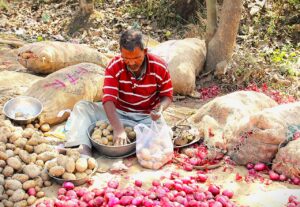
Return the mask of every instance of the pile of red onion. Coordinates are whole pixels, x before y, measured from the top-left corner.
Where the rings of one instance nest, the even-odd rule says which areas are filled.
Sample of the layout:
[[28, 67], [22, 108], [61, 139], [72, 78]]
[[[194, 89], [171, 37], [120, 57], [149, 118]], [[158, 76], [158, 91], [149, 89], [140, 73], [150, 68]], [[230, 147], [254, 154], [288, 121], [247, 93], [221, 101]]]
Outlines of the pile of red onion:
[[292, 197], [291, 195], [288, 199], [288, 202], [287, 207], [299, 207], [300, 205], [300, 201], [298, 201], [297, 197], [292, 195]]
[[249, 174], [255, 176], [257, 172], [267, 172], [269, 175], [270, 180], [275, 181], [287, 181], [295, 185], [300, 185], [300, 180], [298, 177], [288, 178], [285, 175], [274, 172], [276, 171], [269, 170], [269, 169], [266, 164], [262, 163], [258, 163], [254, 165], [255, 164], [249, 163], [248, 163], [246, 167], [247, 167]]
[[114, 180], [108, 181], [106, 188], [89, 190], [87, 188], [81, 187], [75, 188], [73, 184], [69, 182], [65, 182], [62, 187], [58, 191], [58, 197], [54, 200], [46, 200], [36, 205], [36, 207], [98, 207], [102, 206], [113, 207], [119, 207], [123, 206], [134, 207], [142, 206], [147, 207], [186, 207], [233, 207], [237, 205], [232, 202], [233, 192], [230, 190], [223, 190], [218, 186], [211, 184], [208, 186], [201, 184], [205, 182], [207, 178], [205, 174], [200, 173], [195, 176], [181, 178], [178, 173], [172, 172], [169, 178], [164, 178], [162, 181], [154, 180], [151, 187], [147, 190], [140, 187], [144, 184], [138, 180], [135, 181], [134, 186], [130, 186], [125, 188], [119, 188], [119, 183]]

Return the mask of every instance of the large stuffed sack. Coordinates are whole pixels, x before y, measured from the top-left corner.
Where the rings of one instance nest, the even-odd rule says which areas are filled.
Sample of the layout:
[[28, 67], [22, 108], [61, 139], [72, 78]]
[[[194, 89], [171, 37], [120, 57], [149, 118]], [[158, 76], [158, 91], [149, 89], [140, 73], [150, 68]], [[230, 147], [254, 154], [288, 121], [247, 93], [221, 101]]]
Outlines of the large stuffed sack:
[[36, 72], [36, 73], [47, 74], [54, 72], [62, 68], [84, 62], [94, 63], [99, 65], [105, 68], [109, 60], [110, 59], [96, 50], [84, 45], [69, 43], [50, 41], [46, 41], [44, 42], [39, 42], [28, 44], [20, 48], [18, 54], [18, 61], [25, 67], [29, 70]]
[[296, 177], [300, 178], [300, 139], [296, 139], [298, 140], [291, 141], [284, 147], [279, 149], [278, 153], [277, 153], [275, 158], [273, 161], [272, 169], [277, 172], [281, 174], [283, 174], [291, 178]]
[[25, 95], [34, 97], [38, 99], [42, 102], [43, 106], [43, 111], [39, 117], [40, 124], [46, 123], [51, 124], [56, 124], [60, 123], [64, 121], [68, 118], [70, 110], [72, 110], [74, 105], [81, 100], [93, 101], [97, 101], [101, 100], [102, 96], [102, 90], [104, 78], [104, 68], [101, 67], [92, 63], [81, 63], [76, 65], [70, 66], [63, 69], [55, 72], [49, 75], [44, 79], [39, 81], [34, 84], [26, 91]]
[[248, 116], [254, 113], [270, 107], [277, 106], [277, 103], [269, 97], [262, 93], [251, 91], [237, 91], [214, 99], [201, 107], [197, 112], [188, 119], [188, 122], [195, 126], [199, 129], [200, 136], [203, 137], [206, 144], [211, 147], [217, 147], [226, 150], [225, 139], [230, 139], [232, 132], [243, 117]]
[[149, 51], [156, 55], [161, 57], [168, 65], [168, 70], [169, 70], [173, 86], [173, 90], [175, 94], [190, 95], [194, 92], [196, 88], [196, 83], [195, 85], [196, 78], [202, 70], [204, 65], [207, 50], [206, 49], [205, 41], [195, 38], [189, 38], [181, 40], [171, 40], [160, 44]]
[[227, 141], [228, 153], [236, 163], [244, 165], [250, 162], [255, 163], [260, 162], [271, 163], [277, 152], [279, 147], [283, 145], [284, 143], [293, 139], [293, 128], [298, 126], [300, 129], [300, 101], [295, 103], [286, 104], [263, 110], [259, 112], [246, 117], [238, 123], [230, 138], [225, 141]]

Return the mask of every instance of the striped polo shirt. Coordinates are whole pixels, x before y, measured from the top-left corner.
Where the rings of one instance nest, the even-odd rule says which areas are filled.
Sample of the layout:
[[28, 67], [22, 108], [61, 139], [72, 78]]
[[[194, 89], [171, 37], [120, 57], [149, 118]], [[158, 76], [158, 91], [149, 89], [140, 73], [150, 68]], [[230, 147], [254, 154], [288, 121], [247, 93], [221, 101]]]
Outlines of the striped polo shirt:
[[127, 68], [124, 62], [120, 56], [116, 56], [108, 65], [105, 71], [105, 76], [103, 90], [103, 95], [102, 102], [113, 101], [117, 109], [124, 111], [131, 112], [146, 113], [150, 113], [153, 108], [160, 102], [160, 98], [166, 96], [172, 99], [173, 91], [171, 79], [165, 63], [163, 60], [156, 56], [148, 53], [147, 55], [146, 62], [147, 65], [145, 74], [141, 77], [137, 79], [132, 74]]

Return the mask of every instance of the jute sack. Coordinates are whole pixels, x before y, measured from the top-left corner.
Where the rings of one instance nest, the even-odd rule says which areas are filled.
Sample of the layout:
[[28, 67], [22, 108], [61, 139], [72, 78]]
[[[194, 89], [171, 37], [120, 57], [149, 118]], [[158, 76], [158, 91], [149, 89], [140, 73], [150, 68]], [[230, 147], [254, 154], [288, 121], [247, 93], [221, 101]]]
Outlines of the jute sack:
[[206, 145], [212, 147], [217, 147], [226, 150], [225, 138], [229, 139], [235, 127], [240, 121], [243, 117], [248, 116], [263, 109], [275, 106], [278, 104], [265, 94], [251, 91], [237, 91], [214, 99], [201, 107], [195, 114], [190, 117], [187, 121], [199, 129], [200, 137], [204, 137], [204, 141]]
[[105, 68], [109, 60], [110, 59], [96, 50], [84, 45], [69, 43], [50, 41], [46, 41], [44, 42], [39, 42], [28, 44], [20, 48], [18, 54], [18, 61], [25, 67], [29, 70], [36, 72], [36, 73], [47, 74], [54, 72], [62, 68], [84, 62], [94, 63], [99, 65]]
[[53, 124], [51, 125], [60, 123], [64, 121], [68, 118], [69, 114], [76, 102], [82, 100], [93, 101], [97, 101], [101, 100], [102, 96], [102, 90], [104, 78], [104, 68], [94, 64], [90, 63], [81, 63], [76, 65], [70, 66], [63, 69], [55, 72], [49, 75], [42, 80], [39, 81], [32, 85], [24, 94], [30, 96], [37, 98], [42, 102], [43, 106], [43, 111], [39, 117], [40, 124], [46, 123]]
[[298, 140], [291, 141], [284, 147], [279, 149], [278, 153], [277, 153], [275, 158], [273, 161], [272, 169], [277, 172], [285, 175], [292, 178], [292, 177], [296, 177], [300, 178], [300, 139], [296, 139]]
[[271, 163], [275, 156], [278, 150], [278, 148], [286, 142], [293, 139], [291, 129], [300, 125], [300, 102], [299, 102], [276, 106], [276, 107], [265, 109], [260, 112], [253, 114], [248, 117], [246, 117], [238, 123], [230, 138], [227, 139], [228, 153], [236, 163], [244, 165], [250, 162], [255, 163], [260, 162]]
[[162, 43], [155, 47], [150, 50], [149, 52], [161, 57], [168, 65], [168, 70], [169, 70], [173, 86], [173, 90], [175, 94], [189, 95], [193, 93], [196, 88], [195, 82], [196, 78], [202, 70], [204, 65], [206, 54], [206, 48], [205, 41], [195, 38], [189, 38], [181, 40], [172, 40]]

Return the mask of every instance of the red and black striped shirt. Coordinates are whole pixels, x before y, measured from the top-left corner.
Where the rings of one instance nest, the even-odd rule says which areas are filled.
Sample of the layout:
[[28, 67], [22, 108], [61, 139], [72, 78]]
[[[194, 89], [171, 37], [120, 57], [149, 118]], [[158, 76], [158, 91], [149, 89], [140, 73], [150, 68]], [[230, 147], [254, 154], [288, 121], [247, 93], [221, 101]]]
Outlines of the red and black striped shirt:
[[141, 78], [137, 79], [133, 76], [131, 72], [127, 70], [126, 66], [124, 62], [120, 56], [116, 56], [108, 65], [105, 71], [105, 76], [103, 90], [103, 95], [102, 102], [113, 101], [115, 104], [117, 109], [130, 112], [149, 113], [160, 101], [162, 97], [166, 96], [172, 99], [173, 91], [171, 79], [166, 64], [163, 60], [156, 56], [148, 53], [146, 59], [147, 63], [146, 72]]

